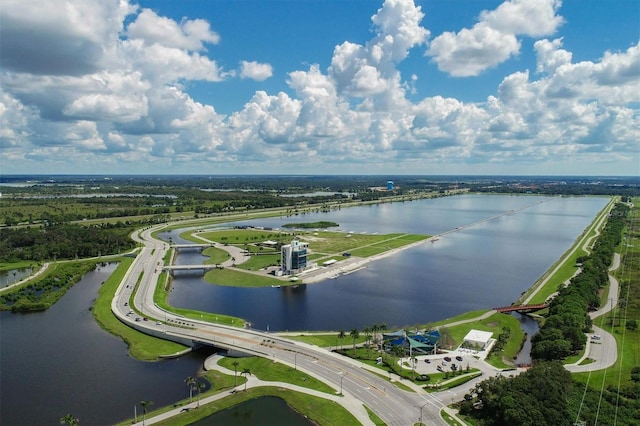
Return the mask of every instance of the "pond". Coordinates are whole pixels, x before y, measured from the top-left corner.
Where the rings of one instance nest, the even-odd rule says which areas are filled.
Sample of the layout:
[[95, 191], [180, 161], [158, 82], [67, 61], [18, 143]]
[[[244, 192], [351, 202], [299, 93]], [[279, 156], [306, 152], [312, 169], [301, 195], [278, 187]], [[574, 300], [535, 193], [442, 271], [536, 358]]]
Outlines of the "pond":
[[262, 397], [247, 401], [219, 412], [191, 424], [194, 425], [203, 426], [207, 425], [264, 426], [310, 426], [315, 424], [289, 407], [283, 399], [271, 396], [269, 397]]

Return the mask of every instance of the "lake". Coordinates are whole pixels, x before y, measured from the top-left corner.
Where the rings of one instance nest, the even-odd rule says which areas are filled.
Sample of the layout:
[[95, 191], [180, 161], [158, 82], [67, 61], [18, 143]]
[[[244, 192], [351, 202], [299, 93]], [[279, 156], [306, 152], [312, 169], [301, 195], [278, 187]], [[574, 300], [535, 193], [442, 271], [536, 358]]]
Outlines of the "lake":
[[[608, 198], [593, 198], [486, 195], [465, 195], [404, 203], [384, 204], [345, 209], [329, 212], [242, 222], [236, 224], [280, 228], [286, 223], [312, 222], [328, 220], [341, 224], [336, 230], [345, 232], [443, 234], [435, 243], [428, 242], [370, 263], [362, 270], [318, 283], [280, 288], [241, 288], [211, 285], [193, 273], [176, 273], [169, 302], [175, 306], [238, 316], [249, 320], [254, 328], [273, 331], [300, 330], [347, 330], [383, 323], [390, 327], [405, 327], [451, 317], [469, 311], [511, 304], [558, 260], [606, 204]], [[178, 253], [177, 264], [201, 264], [204, 257], [197, 252], [186, 251]], [[165, 234], [179, 244], [179, 230]]]

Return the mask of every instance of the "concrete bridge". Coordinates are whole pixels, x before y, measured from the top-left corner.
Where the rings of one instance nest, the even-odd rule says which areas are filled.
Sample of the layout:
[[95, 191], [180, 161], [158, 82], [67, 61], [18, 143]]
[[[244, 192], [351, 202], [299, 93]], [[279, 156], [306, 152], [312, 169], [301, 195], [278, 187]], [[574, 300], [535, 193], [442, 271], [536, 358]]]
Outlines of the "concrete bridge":
[[176, 250], [185, 249], [196, 249], [203, 250], [207, 248], [215, 246], [215, 244], [213, 243], [197, 244], [199, 243], [190, 243], [186, 244], [173, 244], [169, 247], [176, 249]]
[[167, 265], [163, 267], [163, 270], [168, 271], [172, 276], [175, 271], [181, 271], [202, 270], [204, 274], [206, 271], [216, 269], [219, 265], [211, 264], [198, 264], [194, 265]]
[[544, 303], [540, 304], [518, 305], [505, 306], [505, 307], [492, 308], [496, 311], [502, 313], [515, 312], [531, 312], [547, 308], [550, 304]]

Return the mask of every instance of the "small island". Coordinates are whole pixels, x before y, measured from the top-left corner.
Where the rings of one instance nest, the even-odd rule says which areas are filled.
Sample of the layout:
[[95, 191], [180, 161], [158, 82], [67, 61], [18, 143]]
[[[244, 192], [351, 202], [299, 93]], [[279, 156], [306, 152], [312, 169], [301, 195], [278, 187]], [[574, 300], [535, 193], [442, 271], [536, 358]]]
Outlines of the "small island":
[[309, 229], [322, 228], [339, 227], [339, 224], [334, 222], [328, 221], [318, 221], [320, 222], [297, 223], [291, 223], [282, 225], [285, 228], [296, 228]]

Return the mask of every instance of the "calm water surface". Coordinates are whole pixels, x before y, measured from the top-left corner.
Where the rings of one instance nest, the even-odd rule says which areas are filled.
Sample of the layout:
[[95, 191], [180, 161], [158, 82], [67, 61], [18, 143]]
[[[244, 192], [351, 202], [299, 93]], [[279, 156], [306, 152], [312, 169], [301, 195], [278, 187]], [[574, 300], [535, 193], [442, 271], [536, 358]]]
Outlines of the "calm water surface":
[[45, 313], [15, 314], [0, 311], [0, 375], [1, 379], [0, 398], [0, 425], [59, 425], [59, 419], [70, 413], [80, 420], [81, 425], [108, 425], [133, 416], [135, 404], [143, 400], [152, 400], [156, 407], [169, 404], [188, 396], [188, 389], [183, 381], [188, 376], [195, 376], [203, 363], [205, 353], [190, 354], [179, 359], [151, 363], [138, 361], [127, 356], [127, 346], [119, 339], [102, 330], [93, 318], [90, 308], [101, 284], [116, 269], [114, 264], [89, 273]]
[[268, 396], [270, 397], [262, 397], [247, 401], [214, 414], [191, 424], [200, 426], [213, 425], [254, 426], [256, 425], [265, 426], [310, 426], [314, 424], [304, 417], [289, 407], [282, 398]]
[[[209, 285], [198, 275], [177, 273], [170, 301], [172, 305], [238, 316], [249, 320], [255, 328], [265, 330], [346, 330], [383, 323], [391, 327], [411, 326], [454, 316], [467, 311], [509, 305], [537, 280], [572, 244], [607, 202], [607, 198], [568, 198], [556, 197], [467, 195], [461, 196], [345, 209], [328, 213], [318, 213], [237, 223], [278, 228], [287, 223], [329, 220], [339, 223], [341, 231], [376, 233], [406, 232], [434, 235], [454, 231], [441, 236], [437, 242], [429, 242], [371, 263], [364, 270], [318, 283], [295, 287], [249, 289]], [[178, 263], [202, 263], [203, 255], [186, 251], [179, 254]], [[180, 231], [174, 231], [170, 237], [178, 243]]]

